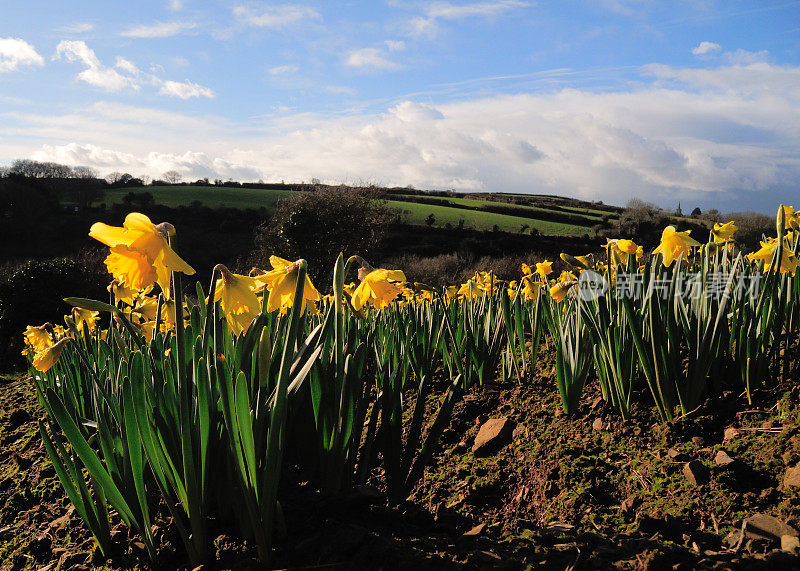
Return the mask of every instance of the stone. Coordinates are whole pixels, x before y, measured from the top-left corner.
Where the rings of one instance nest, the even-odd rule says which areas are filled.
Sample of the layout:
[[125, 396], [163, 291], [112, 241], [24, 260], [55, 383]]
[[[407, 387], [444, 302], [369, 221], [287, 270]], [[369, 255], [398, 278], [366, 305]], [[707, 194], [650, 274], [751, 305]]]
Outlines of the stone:
[[729, 456], [724, 450], [719, 450], [716, 454], [714, 460], [716, 465], [721, 466], [727, 466], [733, 463], [734, 459]]
[[781, 549], [788, 552], [795, 553], [800, 549], [800, 538], [795, 536], [787, 535], [781, 535]]
[[773, 541], [779, 541], [784, 535], [798, 538], [798, 531], [792, 527], [774, 517], [767, 514], [757, 513], [745, 520], [745, 533], [746, 537], [754, 539], [765, 539]]
[[481, 534], [486, 525], [485, 523], [480, 523], [472, 528], [468, 531], [463, 534], [462, 537], [473, 537], [477, 536]]
[[604, 424], [601, 418], [598, 418], [594, 420], [592, 427], [595, 430], [599, 431], [603, 430]]
[[724, 430], [723, 442], [727, 442], [736, 438], [741, 434], [739, 430], [733, 427], [729, 427]]
[[692, 460], [684, 465], [683, 471], [684, 475], [693, 486], [700, 486], [708, 482], [709, 476], [709, 471], [707, 467], [698, 460]]
[[686, 461], [687, 458], [685, 454], [673, 448], [667, 449], [667, 456], [674, 461], [679, 462]]
[[510, 442], [513, 433], [514, 423], [507, 417], [488, 419], [480, 428], [472, 447], [472, 451], [475, 456], [483, 456], [491, 454]]
[[800, 463], [795, 466], [795, 467], [787, 469], [784, 476], [783, 482], [784, 488], [800, 488]]

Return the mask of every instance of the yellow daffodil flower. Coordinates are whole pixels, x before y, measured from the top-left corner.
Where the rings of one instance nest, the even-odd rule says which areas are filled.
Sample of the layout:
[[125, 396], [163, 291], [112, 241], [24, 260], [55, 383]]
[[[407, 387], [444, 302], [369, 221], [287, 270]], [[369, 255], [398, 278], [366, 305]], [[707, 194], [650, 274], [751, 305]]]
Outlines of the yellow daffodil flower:
[[698, 246], [702, 246], [699, 242], [689, 237], [690, 230], [677, 232], [674, 226], [668, 226], [663, 231], [660, 245], [652, 252], [655, 254], [660, 253], [663, 257], [663, 265], [669, 268], [674, 260], [682, 258], [685, 260], [689, 255], [691, 251], [691, 247]]
[[798, 214], [792, 206], [780, 205], [779, 209], [783, 209], [784, 219], [784, 228], [787, 230], [800, 230], [800, 219], [798, 216]]
[[368, 270], [363, 277], [360, 283], [353, 293], [352, 302], [354, 309], [359, 310], [369, 302], [377, 309], [382, 309], [389, 306], [391, 302], [401, 294], [403, 290], [393, 282], [402, 283], [406, 281], [404, 273], [399, 270], [376, 269], [370, 268], [361, 268]]
[[[45, 324], [36, 327], [28, 325], [23, 334], [25, 339], [25, 342], [29, 349], [35, 353], [47, 348], [53, 345], [53, 340], [51, 335], [47, 330], [47, 325]], [[28, 351], [27, 350], [22, 352], [27, 355]]]
[[573, 281], [568, 282], [558, 282], [551, 286], [549, 290], [550, 295], [557, 303], [561, 303], [565, 299], [568, 292], [577, 282]]
[[83, 333], [85, 326], [89, 332], [95, 329], [96, 324], [99, 319], [99, 311], [91, 311], [86, 309], [75, 307], [72, 311], [72, 317], [76, 327], [81, 333]]
[[715, 223], [712, 232], [715, 244], [722, 244], [732, 240], [734, 234], [738, 229], [733, 220], [725, 223]]
[[[774, 238], [770, 238], [767, 242], [761, 242], [761, 247], [758, 251], [748, 254], [747, 257], [750, 261], [761, 260], [764, 262], [765, 271], [773, 271], [773, 260], [778, 244], [778, 240]], [[794, 277], [799, 263], [796, 254], [784, 244], [779, 267], [780, 273], [789, 273]]]
[[546, 260], [536, 264], [536, 272], [541, 278], [543, 282], [546, 281], [547, 276], [552, 272], [552, 262]]
[[56, 364], [60, 357], [64, 347], [69, 340], [70, 339], [66, 337], [53, 344], [39, 351], [37, 351], [32, 361], [34, 368], [41, 372], [46, 372]]
[[[267, 304], [267, 311], [272, 312], [282, 308], [287, 309], [293, 307], [299, 263], [289, 261], [273, 255], [270, 259], [273, 270], [254, 278], [259, 282], [265, 284], [269, 292]], [[306, 274], [301, 307], [301, 315], [305, 312], [307, 301], [316, 301], [320, 300], [320, 295]]]
[[141, 290], [157, 282], [168, 299], [169, 297], [171, 271], [177, 271], [189, 275], [194, 274], [194, 270], [172, 250], [167, 239], [168, 235], [174, 234], [174, 228], [166, 222], [156, 226], [146, 215], [139, 213], [130, 213], [126, 217], [123, 227], [114, 227], [99, 222], [92, 225], [89, 235], [110, 247], [111, 251], [105, 262], [109, 271], [116, 279], [124, 281], [128, 287]]
[[255, 292], [260, 286], [257, 278], [231, 273], [226, 266], [219, 264], [215, 269], [219, 270], [221, 278], [216, 281], [214, 300], [220, 302], [230, 330], [233, 335], [239, 335], [246, 332], [253, 319], [260, 313], [261, 305]]

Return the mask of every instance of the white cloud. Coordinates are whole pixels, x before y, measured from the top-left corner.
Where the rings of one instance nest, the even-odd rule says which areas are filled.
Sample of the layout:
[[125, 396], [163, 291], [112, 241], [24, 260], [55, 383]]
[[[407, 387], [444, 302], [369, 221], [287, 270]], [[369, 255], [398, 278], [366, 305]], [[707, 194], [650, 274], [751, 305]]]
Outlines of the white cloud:
[[23, 66], [27, 66], [32, 65], [41, 66], [45, 63], [42, 57], [31, 44], [19, 38], [0, 38], [0, 73], [5, 72], [14, 71]]
[[137, 90], [141, 87], [134, 78], [122, 75], [114, 69], [103, 66], [92, 49], [83, 41], [63, 40], [57, 46], [54, 61], [63, 58], [71, 62], [81, 62], [88, 68], [77, 75], [77, 79], [110, 92], [118, 92], [127, 89]]
[[224, 159], [213, 157], [201, 152], [167, 153], [150, 152], [143, 156], [109, 149], [90, 144], [71, 143], [57, 146], [47, 145], [31, 155], [32, 160], [53, 161], [69, 165], [85, 165], [90, 164], [103, 174], [115, 171], [137, 173], [156, 174], [172, 170], [176, 170], [184, 174], [188, 179], [211, 178], [219, 177], [240, 180], [252, 180], [259, 177], [259, 171]]
[[455, 5], [448, 2], [436, 2], [430, 5], [427, 10], [427, 16], [434, 18], [439, 18], [452, 20], [478, 16], [479, 17], [493, 16], [510, 10], [532, 6], [530, 2], [515, 0], [495, 0], [497, 1], [481, 2], [469, 4]]
[[283, 4], [281, 5], [266, 5], [256, 9], [250, 6], [236, 6], [233, 10], [233, 14], [239, 21], [248, 25], [273, 29], [280, 29], [310, 21], [320, 20], [321, 16], [317, 10], [311, 7], [302, 5]]
[[279, 66], [276, 66], [269, 69], [268, 73], [273, 76], [278, 75], [292, 74], [298, 71], [298, 67], [293, 65], [283, 65]]
[[[63, 40], [58, 45], [53, 60], [65, 59], [71, 62], [81, 62], [88, 68], [77, 75], [77, 79], [110, 92], [118, 92], [128, 89], [136, 91], [146, 84], [160, 88], [158, 94], [185, 99], [197, 97], [214, 98], [215, 94], [211, 89], [189, 81], [181, 82], [170, 80], [165, 80], [152, 73], [144, 73], [132, 62], [122, 57], [117, 56], [114, 68], [104, 66], [91, 48], [84, 41]], [[164, 71], [160, 66], [153, 66], [152, 71]]]
[[402, 51], [406, 49], [406, 44], [404, 41], [394, 40], [388, 40], [384, 42], [384, 43], [389, 51], [392, 52]]
[[198, 24], [191, 22], [181, 22], [175, 21], [173, 22], [157, 22], [152, 24], [135, 26], [124, 31], [120, 35], [133, 38], [160, 38], [171, 37], [196, 28]]
[[172, 12], [177, 12], [183, 9], [185, 4], [184, 0], [169, 0], [167, 4], [167, 9]]
[[179, 82], [168, 80], [163, 82], [159, 94], [186, 99], [198, 97], [214, 98], [216, 94], [210, 89], [189, 81]]
[[87, 33], [95, 29], [95, 25], [91, 22], [77, 22], [72, 24], [71, 24], [58, 28], [58, 31], [63, 33], [70, 34], [82, 34]]
[[479, 2], [467, 4], [453, 4], [449, 2], [435, 2], [424, 8], [425, 16], [419, 16], [412, 19], [408, 22], [407, 27], [409, 34], [416, 37], [425, 36], [435, 36], [438, 32], [437, 20], [459, 20], [472, 17], [489, 17], [496, 16], [508, 11], [533, 6], [531, 2], [516, 0], [492, 0], [494, 1]]
[[733, 52], [726, 52], [725, 57], [731, 63], [737, 65], [746, 65], [766, 61], [769, 55], [768, 50], [762, 50], [757, 52], [753, 52], [741, 49], [738, 49]]
[[385, 57], [381, 51], [375, 48], [364, 48], [349, 52], [345, 62], [347, 66], [367, 71], [388, 70], [392, 70], [399, 69], [401, 66]]
[[698, 46], [692, 49], [692, 54], [697, 55], [705, 55], [710, 53], [717, 52], [721, 50], [721, 46], [717, 43], [706, 41], [702, 41]]
[[141, 73], [137, 66], [128, 60], [121, 57], [117, 57], [115, 67], [124, 71], [134, 76], [137, 76]]
[[[634, 196], [672, 207], [678, 202], [704, 208], [773, 210], [779, 201], [796, 200], [796, 181], [800, 179], [800, 95], [796, 87], [800, 78], [800, 67], [783, 67], [762, 62], [743, 66], [730, 65], [704, 70], [651, 65], [642, 70], [642, 78], [651, 84], [616, 92], [563, 89], [555, 92], [489, 96], [441, 104], [402, 101], [377, 114], [330, 118], [312, 114], [281, 115], [237, 126], [217, 117], [197, 117], [105, 103], [70, 115], [16, 115], [0, 112], [0, 131], [7, 135], [0, 143], [0, 156], [26, 156], [92, 166], [102, 171], [123, 170], [156, 174], [175, 168], [192, 178], [204, 176], [227, 178], [301, 181], [314, 176], [331, 183], [375, 179], [386, 185], [557, 194], [622, 204]], [[7, 141], [25, 141], [12, 150]]]

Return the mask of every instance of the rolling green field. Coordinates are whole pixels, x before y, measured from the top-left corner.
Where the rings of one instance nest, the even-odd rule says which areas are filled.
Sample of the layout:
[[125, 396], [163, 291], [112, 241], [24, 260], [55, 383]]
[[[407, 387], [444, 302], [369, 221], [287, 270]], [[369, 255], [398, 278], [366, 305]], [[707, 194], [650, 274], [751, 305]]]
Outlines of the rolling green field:
[[[449, 203], [477, 208], [488, 206], [493, 206], [513, 209], [519, 212], [519, 216], [526, 217], [526, 212], [533, 216], [540, 215], [546, 215], [552, 211], [542, 207], [517, 204], [490, 200], [455, 197], [431, 197], [437, 200], [442, 201], [442, 205]], [[585, 217], [592, 225], [600, 222], [605, 215], [610, 215], [609, 212], [578, 207], [573, 207], [565, 205], [559, 205], [566, 213], [579, 215]], [[399, 195], [411, 199], [416, 198], [411, 195]]]
[[[505, 205], [519, 210], [519, 216], [425, 204], [390, 199], [386, 204], [401, 211], [405, 223], [423, 225], [430, 214], [435, 216], [434, 226], [441, 227], [448, 223], [456, 227], [463, 218], [464, 227], [490, 231], [495, 225], [502, 231], [520, 233], [522, 226], [528, 224], [526, 232], [535, 227], [542, 235], [579, 235], [591, 233], [590, 223], [584, 226], [525, 217], [526, 212], [535, 213], [541, 216], [549, 211], [541, 208], [517, 205]], [[148, 186], [139, 188], [112, 189], [107, 191], [103, 200], [107, 204], [122, 204], [124, 196], [130, 192], [139, 193], [148, 192], [153, 196], [155, 203], [170, 207], [190, 206], [195, 200], [208, 207], [257, 208], [272, 209], [279, 200], [289, 195], [292, 191], [282, 190], [207, 186]], [[453, 203], [477, 207], [485, 205], [499, 204], [490, 201], [464, 198], [446, 198]], [[587, 216], [587, 222], [595, 223], [592, 216]]]
[[423, 225], [429, 215], [433, 214], [435, 218], [434, 226], [442, 226], [448, 223], [457, 227], [459, 220], [464, 219], [464, 227], [482, 230], [491, 230], [496, 224], [499, 230], [515, 233], [520, 233], [522, 225], [526, 224], [530, 227], [526, 232], [535, 227], [540, 234], [560, 236], [573, 235], [591, 234], [591, 228], [587, 226], [581, 226], [569, 224], [489, 212], [475, 211], [444, 206], [397, 201], [388, 201], [389, 205], [398, 209], [403, 213], [404, 220], [410, 224]]
[[121, 204], [124, 196], [130, 192], [138, 193], [147, 192], [152, 194], [156, 203], [169, 207], [188, 206], [194, 201], [200, 201], [203, 206], [213, 207], [250, 208], [258, 209], [262, 206], [270, 210], [281, 199], [289, 195], [292, 191], [269, 189], [259, 189], [232, 187], [202, 186], [148, 186], [139, 188], [127, 188], [107, 190], [104, 201], [108, 204]]

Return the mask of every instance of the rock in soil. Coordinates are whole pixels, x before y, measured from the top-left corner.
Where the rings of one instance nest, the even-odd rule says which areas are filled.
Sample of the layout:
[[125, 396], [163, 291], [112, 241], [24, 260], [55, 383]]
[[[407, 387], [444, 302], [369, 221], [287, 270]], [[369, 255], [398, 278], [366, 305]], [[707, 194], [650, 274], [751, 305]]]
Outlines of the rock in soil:
[[729, 456], [724, 450], [719, 450], [716, 455], [714, 460], [716, 465], [721, 466], [727, 466], [733, 463], [734, 459]]
[[491, 454], [510, 442], [512, 436], [515, 423], [507, 417], [501, 417], [488, 420], [481, 426], [473, 444], [472, 451], [475, 456], [486, 456]]
[[800, 463], [794, 467], [787, 469], [784, 478], [783, 483], [785, 488], [800, 488]]
[[781, 550], [793, 553], [797, 553], [800, 548], [800, 538], [794, 536], [788, 535], [781, 535]]
[[693, 460], [684, 464], [683, 472], [688, 481], [694, 486], [700, 486], [708, 482], [709, 478], [709, 471], [707, 467], [698, 460]]
[[758, 513], [748, 518], [745, 522], [745, 533], [746, 537], [754, 539], [765, 539], [775, 541], [781, 540], [782, 536], [798, 537], [798, 531], [791, 526], [768, 514]]

